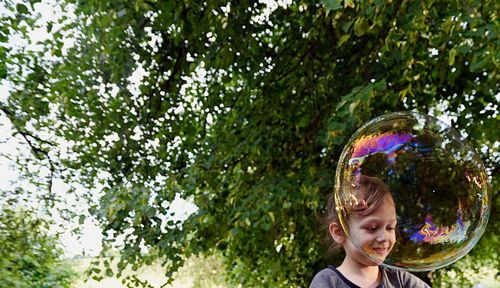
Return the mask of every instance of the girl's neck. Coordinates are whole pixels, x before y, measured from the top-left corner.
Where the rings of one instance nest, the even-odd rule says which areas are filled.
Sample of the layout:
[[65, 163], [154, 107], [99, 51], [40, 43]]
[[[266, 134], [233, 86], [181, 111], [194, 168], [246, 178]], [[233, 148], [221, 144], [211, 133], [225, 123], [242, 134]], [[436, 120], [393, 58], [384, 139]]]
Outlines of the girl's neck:
[[340, 272], [348, 279], [355, 284], [361, 287], [377, 287], [381, 280], [381, 275], [380, 270], [378, 266], [368, 266], [351, 260], [353, 259], [346, 258], [343, 262], [337, 269]]

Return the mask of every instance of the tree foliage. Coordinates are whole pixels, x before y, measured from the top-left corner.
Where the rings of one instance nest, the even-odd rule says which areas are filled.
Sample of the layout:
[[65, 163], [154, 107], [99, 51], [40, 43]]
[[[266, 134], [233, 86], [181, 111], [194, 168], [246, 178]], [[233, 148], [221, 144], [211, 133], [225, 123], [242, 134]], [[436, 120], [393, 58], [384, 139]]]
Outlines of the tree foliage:
[[[315, 272], [324, 266], [317, 217], [324, 207], [325, 196], [332, 191], [336, 161], [346, 140], [363, 122], [386, 112], [405, 110], [449, 116], [452, 122], [480, 152], [491, 174], [493, 197], [492, 221], [498, 221], [498, 35], [498, 1], [299, 1], [269, 4], [253, 1], [68, 1], [61, 5], [65, 9], [73, 9], [76, 17], [69, 22], [63, 19], [51, 38], [40, 43], [42, 51], [16, 54], [2, 51], [5, 62], [1, 75], [13, 84], [8, 98], [0, 107], [32, 147], [33, 153], [51, 171], [47, 178], [60, 177], [69, 182], [84, 183], [89, 190], [100, 186], [99, 201], [92, 203], [91, 213], [98, 218], [104, 230], [106, 244], [111, 247], [119, 234], [125, 237], [120, 267], [150, 262], [155, 256], [164, 259], [167, 275], [171, 275], [191, 254], [206, 254], [216, 250], [224, 256], [229, 280], [249, 286], [306, 286]], [[171, 204], [176, 196], [192, 201], [199, 209], [185, 221], [174, 220]], [[33, 7], [10, 8], [16, 16], [2, 22], [14, 28], [24, 14], [36, 15]], [[68, 38], [74, 39], [74, 45], [66, 49], [63, 41]], [[3, 29], [0, 41], [5, 42], [10, 30]], [[487, 235], [498, 233], [498, 227], [490, 225]], [[486, 237], [478, 246], [490, 246], [491, 238]], [[146, 247], [151, 257], [142, 257], [141, 248]], [[54, 144], [65, 140], [64, 148]], [[478, 258], [490, 257], [479, 253]]]
[[[441, 269], [434, 272], [433, 279], [433, 283], [437, 287], [448, 287], [465, 286], [472, 287], [480, 283], [484, 287], [498, 287], [500, 284], [500, 258], [496, 248], [500, 243], [500, 238], [496, 232], [490, 233], [485, 234], [481, 240], [480, 244], [469, 254], [462, 259], [446, 269]], [[489, 231], [496, 231], [500, 230], [498, 217], [494, 217], [490, 223]], [[496, 208], [498, 210], [498, 202]]]
[[51, 287], [71, 287], [71, 283], [73, 279], [73, 272], [62, 264], [61, 260], [62, 252], [56, 237], [48, 235], [48, 221], [36, 216], [33, 211], [22, 209], [14, 209], [9, 205], [2, 205], [0, 212], [0, 253], [0, 287], [40, 288]]

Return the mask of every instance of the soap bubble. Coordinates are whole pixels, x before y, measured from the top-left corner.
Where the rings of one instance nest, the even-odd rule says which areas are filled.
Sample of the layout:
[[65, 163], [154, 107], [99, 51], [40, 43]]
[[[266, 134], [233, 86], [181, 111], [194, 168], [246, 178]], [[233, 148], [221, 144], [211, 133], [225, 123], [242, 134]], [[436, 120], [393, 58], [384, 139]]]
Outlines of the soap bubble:
[[362, 246], [363, 239], [357, 239], [355, 233], [349, 234], [348, 219], [354, 215], [370, 215], [373, 211], [371, 201], [379, 196], [369, 195], [372, 191], [359, 189], [364, 185], [360, 181], [368, 177], [374, 177], [384, 182], [392, 198], [396, 212], [395, 245], [381, 265], [413, 271], [427, 271], [443, 267], [456, 261], [470, 251], [484, 232], [490, 212], [490, 197], [488, 187], [486, 170], [480, 158], [461, 136], [458, 132], [436, 118], [409, 112], [399, 112], [384, 115], [369, 121], [356, 132], [344, 148], [337, 167], [335, 182], [335, 199], [340, 222], [344, 231], [354, 245], [378, 264], [383, 257], [373, 252], [373, 248]]

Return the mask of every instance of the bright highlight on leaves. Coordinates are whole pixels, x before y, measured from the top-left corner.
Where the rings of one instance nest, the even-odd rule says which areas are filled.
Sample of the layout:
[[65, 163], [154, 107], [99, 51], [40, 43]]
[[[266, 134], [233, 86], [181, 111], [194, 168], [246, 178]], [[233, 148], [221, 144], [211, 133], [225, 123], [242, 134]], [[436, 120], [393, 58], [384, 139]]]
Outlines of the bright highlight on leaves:
[[349, 234], [347, 222], [349, 216], [354, 214], [370, 195], [361, 195], [356, 183], [361, 175], [376, 177], [383, 181], [388, 187], [394, 200], [397, 216], [396, 243], [392, 251], [385, 260], [385, 265], [415, 271], [426, 271], [435, 269], [451, 264], [469, 252], [483, 234], [490, 212], [490, 198], [485, 167], [477, 154], [466, 142], [457, 131], [435, 118], [414, 113], [394, 113], [381, 116], [367, 123], [356, 132], [345, 147], [340, 157], [335, 180], [335, 196], [342, 226], [353, 243], [370, 257], [376, 260], [376, 256], [369, 248], [361, 247], [360, 240]]

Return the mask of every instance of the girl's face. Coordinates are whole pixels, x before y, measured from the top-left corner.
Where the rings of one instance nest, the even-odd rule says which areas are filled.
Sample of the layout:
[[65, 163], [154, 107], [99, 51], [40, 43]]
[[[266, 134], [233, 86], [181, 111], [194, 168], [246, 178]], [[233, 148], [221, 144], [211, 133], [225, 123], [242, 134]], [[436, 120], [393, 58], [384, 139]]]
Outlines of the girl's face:
[[[396, 212], [394, 203], [390, 194], [386, 194], [381, 204], [378, 208], [368, 215], [363, 216], [356, 213], [350, 215], [348, 221], [349, 230], [351, 238], [356, 244], [355, 246], [350, 240], [345, 241], [344, 246], [346, 253], [346, 257], [350, 257], [361, 264], [368, 266], [378, 265], [382, 263], [393, 248], [396, 238], [395, 234], [396, 220]], [[365, 253], [359, 250], [360, 247]], [[371, 255], [368, 258], [366, 254]]]

